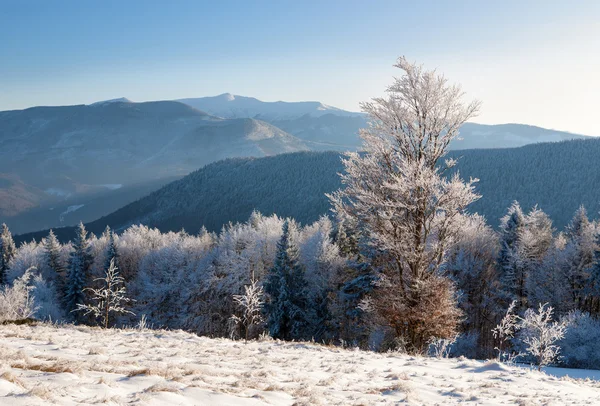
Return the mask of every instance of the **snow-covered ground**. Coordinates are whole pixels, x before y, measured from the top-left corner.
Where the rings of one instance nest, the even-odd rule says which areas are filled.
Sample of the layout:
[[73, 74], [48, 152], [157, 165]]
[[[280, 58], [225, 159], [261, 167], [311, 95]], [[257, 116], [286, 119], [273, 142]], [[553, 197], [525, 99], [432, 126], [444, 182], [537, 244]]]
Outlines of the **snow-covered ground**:
[[405, 403], [411, 404], [446, 405], [463, 403], [482, 405], [600, 405], [600, 381], [559, 378], [523, 368], [509, 367], [498, 363], [451, 359], [435, 359], [349, 350], [303, 343], [288, 343], [272, 341], [248, 342], [204, 338], [179, 331], [104, 330], [86, 327], [41, 325], [33, 326], [0, 325], [0, 404], [21, 405], [63, 404], [234, 405], [377, 405]]

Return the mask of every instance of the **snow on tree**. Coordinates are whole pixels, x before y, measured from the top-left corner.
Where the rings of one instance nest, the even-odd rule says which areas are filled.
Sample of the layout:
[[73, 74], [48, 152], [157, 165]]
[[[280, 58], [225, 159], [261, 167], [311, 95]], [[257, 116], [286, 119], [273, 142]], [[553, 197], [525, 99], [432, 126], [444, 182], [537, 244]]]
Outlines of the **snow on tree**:
[[108, 242], [106, 250], [104, 269], [108, 270], [113, 262], [118, 269], [118, 254], [116, 244], [116, 237], [114, 232], [107, 226], [107, 230], [105, 231]]
[[[461, 229], [457, 243], [451, 248], [447, 265], [447, 270], [456, 283], [459, 291], [459, 306], [465, 315], [461, 324], [463, 332], [470, 334], [469, 338], [476, 336], [479, 344], [477, 349], [472, 349], [482, 357], [490, 357], [495, 349], [491, 330], [501, 315], [502, 310], [496, 298], [495, 292], [499, 287], [497, 275], [496, 262], [498, 255], [498, 234], [486, 223], [484, 218], [478, 215], [470, 217]], [[462, 336], [458, 343], [462, 343]]]
[[310, 339], [312, 335], [309, 330], [310, 318], [307, 297], [307, 285], [303, 268], [299, 261], [299, 250], [293, 238], [296, 227], [294, 221], [287, 219], [283, 225], [283, 232], [280, 240], [277, 245], [277, 253], [274, 265], [267, 276], [265, 284], [265, 293], [270, 297], [265, 307], [267, 315], [267, 326], [272, 337], [287, 340]]
[[45, 276], [57, 285], [60, 289], [64, 289], [64, 280], [66, 271], [61, 256], [61, 245], [53, 231], [51, 229], [48, 235], [42, 242], [44, 249], [46, 266], [52, 272]]
[[76, 236], [73, 242], [73, 250], [70, 256], [67, 277], [65, 283], [65, 307], [68, 312], [75, 311], [79, 305], [84, 305], [86, 296], [84, 290], [87, 286], [88, 272], [92, 259], [89, 253], [89, 242], [87, 238], [87, 232], [84, 225], [81, 221], [76, 231]]
[[20, 277], [13, 281], [12, 286], [8, 285], [4, 285], [0, 290], [0, 322], [9, 321], [13, 321], [29, 319], [33, 317], [38, 309], [35, 304], [34, 295], [30, 292], [34, 289], [30, 284], [33, 274], [33, 268], [30, 268]]
[[498, 359], [501, 361], [509, 361], [515, 357], [508, 352], [508, 349], [515, 334], [520, 329], [519, 320], [520, 320], [519, 316], [515, 314], [515, 309], [517, 302], [513, 301], [508, 308], [505, 315], [497, 326], [492, 329], [493, 334], [499, 345], [495, 348], [498, 352]]
[[600, 230], [596, 232], [595, 239], [595, 244], [593, 262], [589, 268], [589, 282], [586, 288], [587, 299], [585, 309], [591, 314], [597, 317], [600, 313]]
[[569, 284], [571, 289], [573, 308], [582, 310], [587, 307], [587, 289], [592, 284], [590, 270], [594, 261], [594, 251], [596, 247], [595, 240], [595, 225], [589, 221], [585, 208], [581, 205], [566, 229], [567, 245], [565, 251], [567, 257], [568, 275]]
[[480, 103], [476, 101], [466, 105], [462, 101], [463, 93], [458, 85], [450, 85], [442, 75], [409, 62], [403, 57], [394, 65], [404, 72], [388, 89], [389, 98], [376, 98], [361, 107], [372, 118], [369, 128], [361, 130], [364, 153], [349, 153], [344, 160], [345, 173], [340, 176], [345, 188], [329, 196], [338, 216], [354, 218], [368, 243], [387, 259], [380, 261], [378, 286], [371, 298], [371, 306], [399, 336], [406, 338], [413, 350], [422, 351], [431, 336], [450, 338], [455, 335], [460, 316], [456, 304], [453, 285], [443, 274], [443, 268], [449, 248], [456, 238], [467, 206], [479, 197], [474, 191], [474, 180], [464, 183], [457, 174], [449, 178], [443, 175], [457, 163], [453, 160], [442, 161], [450, 142], [458, 136], [460, 126], [478, 112]]
[[244, 293], [241, 295], [234, 295], [233, 298], [236, 303], [240, 308], [242, 312], [241, 317], [237, 317], [236, 319], [243, 328], [244, 336], [246, 341], [258, 336], [261, 325], [263, 322], [264, 290], [259, 284], [257, 280], [252, 280], [250, 284], [244, 287]]
[[521, 327], [524, 332], [524, 336], [523, 341], [526, 346], [527, 352], [535, 358], [539, 371], [544, 366], [551, 364], [557, 360], [560, 352], [560, 347], [555, 343], [564, 338], [566, 332], [567, 326], [563, 321], [553, 321], [553, 308], [545, 304], [540, 304], [537, 312], [532, 309], [528, 309], [521, 321]]
[[520, 259], [520, 253], [519, 249], [525, 223], [525, 217], [518, 202], [514, 201], [508, 211], [507, 215], [502, 218], [499, 231], [500, 235], [500, 249], [497, 261], [500, 285], [499, 291], [497, 293], [501, 302], [506, 307], [513, 301], [517, 301], [517, 310], [524, 309], [525, 303], [524, 288], [523, 265]]
[[11, 234], [6, 224], [2, 223], [2, 230], [0, 234], [0, 284], [4, 284], [7, 282], [6, 277], [7, 270], [9, 269], [11, 260], [12, 260], [16, 253], [16, 247]]
[[106, 329], [111, 323], [113, 314], [129, 314], [134, 315], [134, 313], [126, 309], [125, 305], [131, 301], [126, 295], [126, 289], [123, 285], [124, 280], [120, 275], [113, 259], [105, 273], [105, 277], [95, 279], [102, 284], [100, 288], [84, 288], [91, 292], [91, 304], [77, 304], [76, 311], [81, 311], [85, 315], [91, 315], [101, 320], [101, 325]]

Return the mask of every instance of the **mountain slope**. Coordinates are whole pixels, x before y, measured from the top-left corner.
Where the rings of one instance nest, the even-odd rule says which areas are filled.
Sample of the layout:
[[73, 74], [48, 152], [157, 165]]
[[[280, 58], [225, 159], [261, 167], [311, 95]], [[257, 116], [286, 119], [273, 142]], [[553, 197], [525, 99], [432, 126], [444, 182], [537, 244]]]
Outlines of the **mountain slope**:
[[[158, 179], [184, 175], [215, 160], [239, 156], [263, 156], [309, 149], [304, 142], [266, 122], [249, 118], [221, 119], [178, 102], [157, 102], [135, 103], [116, 100], [97, 103], [89, 106], [39, 107], [24, 110], [0, 112], [0, 172], [11, 178], [11, 188], [0, 185], [0, 192], [21, 203], [0, 204], [0, 220], [39, 205], [60, 203], [71, 198], [107, 191], [106, 185], [118, 184], [127, 185], [154, 181]], [[18, 183], [23, 185], [19, 190], [14, 189]]]
[[[330, 205], [324, 194], [334, 191], [341, 186], [337, 173], [343, 171], [339, 154], [332, 152], [303, 152], [263, 158], [238, 158], [213, 163], [107, 216], [89, 224], [90, 231], [100, 233], [106, 225], [120, 229], [139, 222], [167, 231], [184, 229], [195, 234], [203, 225], [216, 232], [229, 221], [246, 221], [254, 208], [264, 213], [293, 217], [305, 224], [317, 220], [320, 215], [329, 213]], [[449, 154], [459, 160], [458, 169], [463, 178], [478, 177], [477, 191], [484, 196], [470, 207], [470, 211], [483, 214], [495, 227], [513, 200], [518, 200], [526, 211], [536, 204], [550, 215], [558, 228], [564, 227], [580, 204], [586, 205], [590, 217], [596, 217], [600, 208], [600, 199], [597, 191], [600, 184], [600, 169], [596, 164], [600, 159], [600, 138], [552, 143], [536, 144], [514, 149], [497, 149], [454, 151]], [[60, 229], [59, 236], [69, 240], [74, 232], [70, 229]], [[20, 237], [20, 240], [43, 237], [47, 231]]]

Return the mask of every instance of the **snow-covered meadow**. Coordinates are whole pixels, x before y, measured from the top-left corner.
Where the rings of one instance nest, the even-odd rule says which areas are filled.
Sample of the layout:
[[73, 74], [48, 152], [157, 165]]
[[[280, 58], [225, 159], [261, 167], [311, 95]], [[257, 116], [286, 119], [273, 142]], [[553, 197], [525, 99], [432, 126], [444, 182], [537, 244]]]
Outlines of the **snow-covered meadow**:
[[379, 405], [405, 403], [409, 404], [444, 405], [464, 403], [482, 405], [518, 404], [523, 405], [600, 405], [600, 381], [559, 378], [525, 368], [511, 367], [491, 361], [485, 362], [462, 359], [440, 359], [376, 353], [303, 343], [272, 341], [235, 341], [202, 337], [180, 331], [99, 329], [82, 326], [32, 325], [0, 325], [0, 404], [21, 405], [63, 404], [234, 405]]

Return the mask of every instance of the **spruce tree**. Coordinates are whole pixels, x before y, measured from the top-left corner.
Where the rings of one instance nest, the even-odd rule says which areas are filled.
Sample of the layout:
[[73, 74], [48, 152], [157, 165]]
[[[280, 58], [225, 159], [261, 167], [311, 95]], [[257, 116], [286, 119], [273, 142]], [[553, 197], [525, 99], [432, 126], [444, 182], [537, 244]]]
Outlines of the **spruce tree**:
[[292, 221], [286, 220], [283, 226], [283, 234], [277, 245], [277, 254], [274, 266], [269, 272], [265, 285], [265, 292], [271, 298], [266, 307], [268, 315], [267, 326], [272, 337], [287, 340], [310, 338], [308, 306], [307, 301], [307, 285], [304, 275], [304, 270], [299, 262], [299, 250], [293, 239], [292, 232], [295, 225]]
[[592, 265], [594, 261], [594, 238], [592, 225], [587, 216], [587, 212], [582, 204], [576, 212], [573, 218], [566, 229], [566, 235], [568, 240], [567, 249], [569, 256], [567, 272], [572, 295], [573, 305], [582, 311], [586, 306], [586, 292], [592, 282], [589, 275], [588, 270]]
[[76, 231], [76, 236], [73, 242], [73, 251], [70, 256], [68, 271], [65, 289], [65, 307], [68, 312], [74, 311], [79, 305], [83, 305], [85, 301], [85, 295], [84, 290], [86, 286], [89, 268], [91, 264], [91, 256], [89, 250], [89, 243], [87, 239], [87, 232], [81, 221]]
[[53, 271], [52, 278], [59, 288], [64, 287], [65, 269], [60, 256], [61, 245], [53, 231], [50, 230], [48, 237], [42, 241], [45, 253], [45, 257], [46, 265]]
[[105, 272], [109, 270], [112, 262], [117, 269], [119, 268], [118, 259], [118, 254], [116, 246], [115, 235], [113, 231], [107, 226], [107, 230], [105, 231], [106, 235], [107, 233], [108, 243], [106, 251], [106, 256], [105, 263], [103, 268]]
[[595, 240], [594, 257], [593, 262], [589, 270], [590, 277], [590, 281], [587, 292], [588, 296], [586, 310], [596, 317], [600, 315], [600, 231], [596, 233], [594, 240]]
[[506, 309], [513, 300], [517, 300], [520, 310], [522, 304], [520, 298], [518, 298], [518, 283], [520, 270], [519, 251], [519, 246], [525, 222], [525, 218], [518, 202], [514, 201], [508, 211], [507, 215], [501, 219], [500, 234], [500, 249], [498, 259], [498, 278], [501, 284], [500, 291], [500, 300]]
[[16, 247], [11, 234], [6, 224], [2, 223], [2, 230], [0, 236], [0, 284], [6, 284], [6, 274], [10, 264], [10, 262], [14, 257], [16, 253]]

